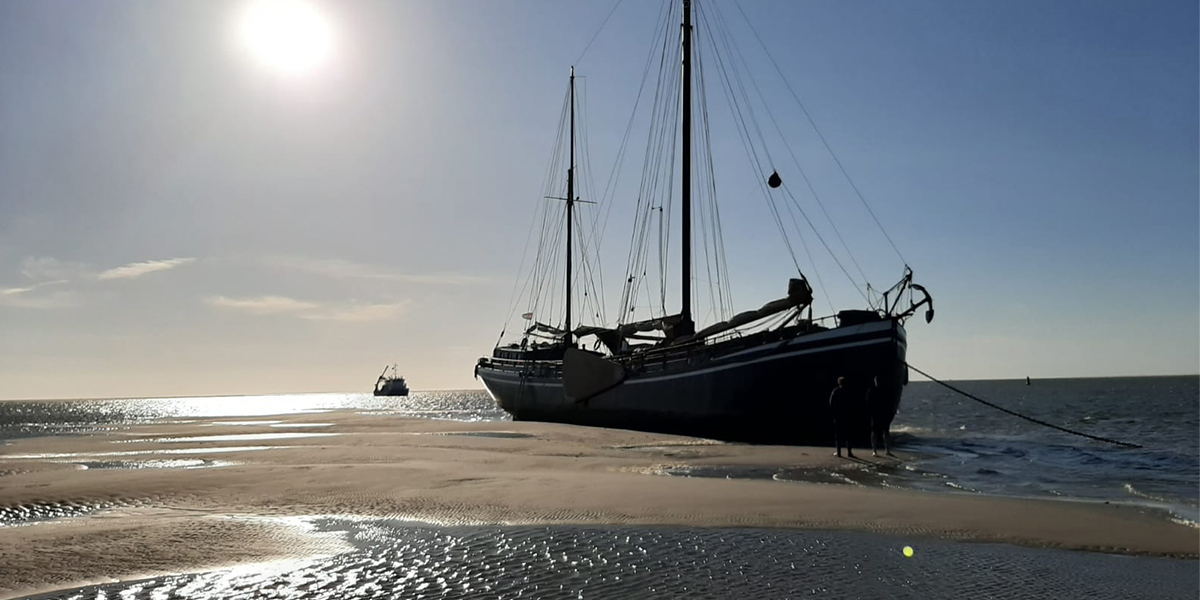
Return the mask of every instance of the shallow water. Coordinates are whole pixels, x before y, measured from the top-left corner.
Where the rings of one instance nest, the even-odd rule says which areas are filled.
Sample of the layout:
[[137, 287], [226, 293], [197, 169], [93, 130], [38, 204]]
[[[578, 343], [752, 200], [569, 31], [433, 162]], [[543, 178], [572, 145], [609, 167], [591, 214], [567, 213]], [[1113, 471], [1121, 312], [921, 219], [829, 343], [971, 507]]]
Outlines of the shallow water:
[[120, 441], [123, 443], [137, 443], [141, 442], [164, 443], [209, 442], [242, 441], [259, 441], [302, 438], [335, 436], [340, 434], [332, 433], [314, 433], [267, 433], [245, 434], [208, 435], [202, 436], [181, 436], [145, 439], [135, 438]]
[[[985, 599], [990, 598], [1196, 598], [1198, 586], [1196, 561], [1045, 550], [855, 533], [787, 530], [600, 527], [440, 527], [410, 522], [314, 519], [316, 530], [344, 532], [354, 550], [328, 558], [254, 565], [199, 574], [170, 576], [90, 587], [38, 596], [45, 599], [274, 598], [310, 599], [377, 598], [853, 598]], [[912, 559], [901, 554], [905, 544], [915, 548]]]
[[[369, 394], [343, 393], [252, 396], [59, 400], [39, 401], [0, 401], [0, 441], [54, 434], [84, 434], [116, 430], [121, 426], [159, 420], [186, 422], [195, 419], [229, 417], [253, 417], [347, 409], [419, 417], [468, 421], [492, 421], [511, 420], [482, 390], [448, 391], [414, 392], [407, 397], [376, 397]], [[272, 425], [279, 421], [246, 419], [221, 424]]]
[[[1027, 386], [1023, 380], [952, 382], [960, 388], [1029, 416], [1088, 433], [1143, 444], [1145, 449], [1123, 448], [1065, 434], [993, 410], [927, 381], [915, 381], [908, 386], [893, 428], [897, 445], [931, 458], [902, 465], [856, 465], [836, 473], [798, 469], [725, 469], [662, 470], [663, 475], [767, 478], [838, 484], [879, 486], [951, 492], [1080, 499], [1138, 504], [1166, 509], [1179, 521], [1200, 522], [1200, 376], [1170, 377], [1036, 380]], [[403, 398], [375, 397], [368, 394], [309, 394], [233, 397], [0, 402], [0, 440], [43, 435], [107, 432], [157, 419], [182, 423], [225, 416], [224, 424], [276, 426], [280, 422], [255, 418], [269, 415], [344, 409], [417, 417], [471, 421], [510, 420], [481, 389], [415, 393]], [[499, 437], [521, 434], [499, 431], [474, 434]]]
[[213, 468], [229, 466], [240, 464], [232, 461], [216, 461], [209, 459], [151, 459], [147, 460], [115, 460], [93, 461], [71, 461], [87, 470], [104, 469], [173, 469], [180, 468], [184, 469]]
[[1200, 517], [1200, 376], [1038, 380], [1027, 386], [1023, 380], [952, 382], [955, 386], [1023, 414], [1075, 430], [1143, 445], [1141, 449], [1124, 448], [1063, 433], [1006, 415], [928, 382], [909, 385], [894, 430], [905, 448], [932, 454], [935, 458], [910, 465], [916, 476], [902, 474], [892, 479], [903, 485], [923, 489], [951, 489], [989, 494], [1061, 497], [1139, 504], [1169, 509], [1180, 519], [1196, 524]]

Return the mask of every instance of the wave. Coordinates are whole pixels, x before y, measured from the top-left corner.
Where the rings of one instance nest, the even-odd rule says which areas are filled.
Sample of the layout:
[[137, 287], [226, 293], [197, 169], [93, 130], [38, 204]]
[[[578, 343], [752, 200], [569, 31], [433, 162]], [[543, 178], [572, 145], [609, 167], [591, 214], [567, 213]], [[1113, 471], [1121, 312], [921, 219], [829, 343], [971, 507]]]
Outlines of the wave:
[[1200, 522], [1177, 515], [1173, 515], [1169, 520], [1174, 523], [1190, 527], [1194, 529], [1200, 529]]
[[1138, 489], [1129, 483], [1124, 483], [1122, 487], [1131, 495], [1141, 498], [1163, 503], [1168, 504], [1180, 504], [1182, 499], [1176, 498], [1168, 498], [1148, 493]]
[[1169, 513], [1169, 521], [1196, 529], [1200, 529], [1200, 506], [1193, 500], [1187, 500], [1179, 498], [1170, 498], [1159, 496], [1145, 492], [1136, 488], [1131, 483], [1124, 483], [1122, 487], [1131, 495], [1152, 502], [1146, 503]]

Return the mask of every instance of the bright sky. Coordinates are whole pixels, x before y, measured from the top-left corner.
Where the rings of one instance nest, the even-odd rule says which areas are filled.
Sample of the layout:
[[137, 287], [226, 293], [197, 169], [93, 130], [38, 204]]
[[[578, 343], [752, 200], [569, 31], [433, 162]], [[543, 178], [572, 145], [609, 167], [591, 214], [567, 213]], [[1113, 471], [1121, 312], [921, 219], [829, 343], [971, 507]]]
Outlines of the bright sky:
[[[384, 364], [399, 363], [415, 389], [476, 387], [471, 368], [497, 341], [545, 171], [569, 70], [614, 4], [610, 2], [305, 2], [300, 9], [225, 0], [0, 3], [0, 399], [368, 390]], [[934, 294], [938, 311], [934, 324], [909, 323], [910, 362], [948, 379], [1196, 373], [1200, 364], [1200, 287], [1197, 4], [1193, 1], [842, 2], [741, 0], [747, 14], [922, 283]], [[607, 175], [636, 94], [658, 3], [623, 1], [577, 66], [586, 100], [592, 171]], [[738, 142], [714, 125], [719, 189], [734, 298], [741, 311], [782, 296], [794, 270], [760, 198], [747, 197], [746, 161]], [[877, 287], [894, 283], [903, 266], [828, 160], [729, 0], [720, 4], [776, 115], [780, 116], [861, 266]], [[617, 195], [603, 246], [608, 288], [619, 290], [640, 161], [636, 154], [624, 165], [631, 192]], [[818, 256], [816, 267], [836, 305], [852, 308], [856, 295], [832, 264]], [[712, 119], [729, 118], [721, 94], [711, 91]], [[790, 161], [782, 152], [773, 159], [786, 181], [796, 181]], [[636, 131], [631, 146], [640, 153], [646, 132]]]

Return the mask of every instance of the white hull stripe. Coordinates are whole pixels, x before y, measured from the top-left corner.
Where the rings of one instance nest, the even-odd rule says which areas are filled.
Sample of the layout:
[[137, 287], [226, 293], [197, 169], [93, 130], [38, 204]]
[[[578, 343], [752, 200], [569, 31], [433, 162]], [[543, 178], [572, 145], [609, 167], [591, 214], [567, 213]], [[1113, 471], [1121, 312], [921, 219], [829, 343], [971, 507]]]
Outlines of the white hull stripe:
[[[782, 345], [791, 346], [807, 346], [835, 340], [840, 337], [847, 337], [860, 335], [868, 333], [889, 331], [892, 325], [890, 321], [862, 324], [857, 326], [845, 327], [819, 333], [799, 336], [787, 341]], [[727, 359], [756, 353], [761, 351], [760, 347], [742, 350], [726, 356]]]

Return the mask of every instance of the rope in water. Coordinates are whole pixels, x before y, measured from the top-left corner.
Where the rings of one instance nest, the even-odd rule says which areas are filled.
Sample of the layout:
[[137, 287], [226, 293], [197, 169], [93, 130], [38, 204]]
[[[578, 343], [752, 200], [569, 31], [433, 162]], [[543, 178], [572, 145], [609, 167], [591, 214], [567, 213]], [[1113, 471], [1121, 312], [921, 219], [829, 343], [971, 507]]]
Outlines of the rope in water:
[[1015, 412], [982, 399], [937, 379], [912, 365], [905, 363], [908, 368], [932, 381], [966, 397], [1003, 412], [1037, 424], [1049, 427], [1063, 432], [1129, 448], [1142, 448], [1141, 445], [1126, 442], [1089, 434], [1069, 429]]

